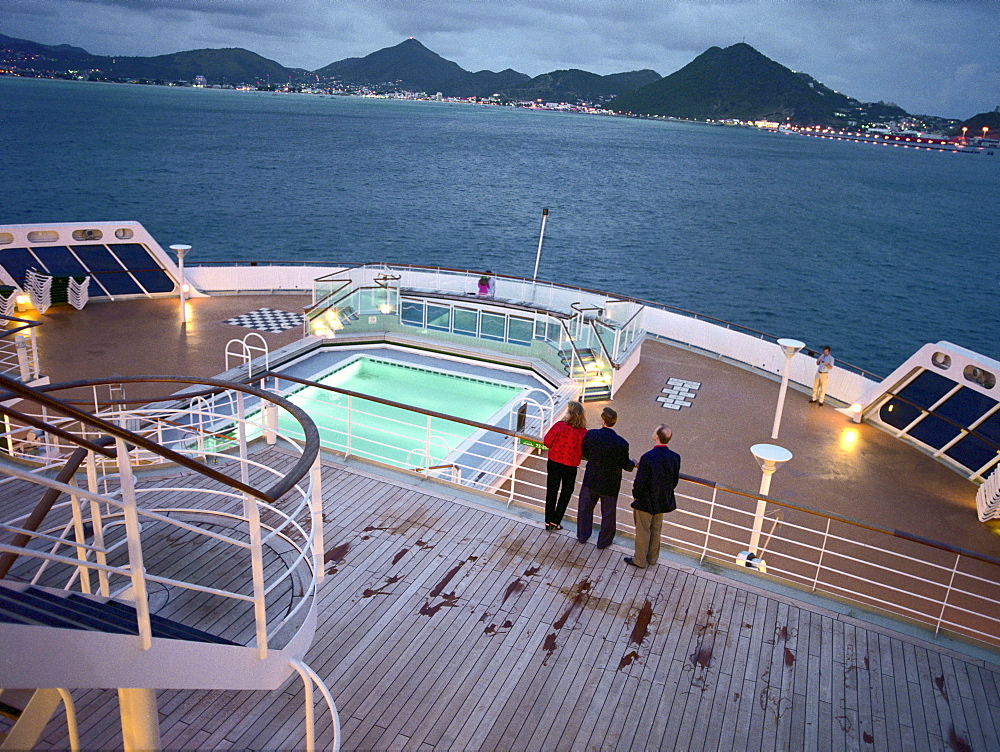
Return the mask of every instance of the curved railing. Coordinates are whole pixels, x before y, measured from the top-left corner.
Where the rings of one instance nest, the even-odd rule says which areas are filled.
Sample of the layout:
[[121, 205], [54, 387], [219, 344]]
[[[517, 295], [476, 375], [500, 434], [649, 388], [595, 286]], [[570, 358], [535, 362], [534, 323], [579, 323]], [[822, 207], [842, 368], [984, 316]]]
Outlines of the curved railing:
[[[246, 645], [250, 633], [262, 659], [279, 634], [282, 639], [305, 623], [322, 570], [322, 513], [319, 489], [319, 438], [314, 424], [300, 407], [256, 387], [215, 380], [159, 376], [77, 382], [34, 390], [0, 376], [1, 398], [16, 396], [43, 412], [1, 407], [12, 424], [42, 426], [57, 461], [71, 448], [74, 462], [86, 453], [86, 481], [81, 487], [71, 473], [52, 477], [14, 451], [5, 452], [0, 469], [9, 479], [0, 492], [24, 497], [30, 487], [47, 489], [46, 497], [62, 494], [43, 520], [26, 525], [33, 512], [23, 507], [0, 526], [17, 539], [0, 544], [0, 552], [21, 557], [10, 566], [10, 577], [21, 581], [113, 597], [125, 589], [135, 596], [143, 646], [150, 647], [149, 588], [183, 591], [190, 602], [224, 602], [242, 612], [229, 628], [229, 638]], [[120, 382], [131, 383], [152, 382], [193, 386], [195, 390], [142, 410], [121, 404], [99, 404], [95, 415], [74, 404], [96, 387]], [[297, 426], [295, 438], [272, 430], [266, 442], [280, 442], [296, 456], [249, 454], [250, 437], [260, 434], [260, 425], [245, 418], [250, 405], [259, 411], [278, 410]], [[186, 561], [169, 556], [169, 539], [209, 551], [227, 563], [223, 580], [214, 567], [188, 567]], [[206, 416], [212, 425], [227, 424], [236, 441], [209, 449], [198, 441]], [[190, 471], [178, 482], [177, 471]], [[11, 448], [10, 430], [4, 436]]]
[[0, 374], [15, 376], [22, 382], [28, 382], [39, 378], [40, 370], [35, 329], [42, 325], [41, 322], [4, 315], [0, 316]]

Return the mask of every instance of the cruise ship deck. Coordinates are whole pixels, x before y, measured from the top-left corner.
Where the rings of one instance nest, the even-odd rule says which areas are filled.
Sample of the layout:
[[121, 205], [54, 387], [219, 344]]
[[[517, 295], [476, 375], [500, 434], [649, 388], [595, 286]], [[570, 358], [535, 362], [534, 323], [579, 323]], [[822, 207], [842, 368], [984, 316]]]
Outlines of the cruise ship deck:
[[[323, 470], [327, 577], [318, 594], [318, 630], [306, 659], [332, 690], [340, 714], [343, 750], [533, 750], [996, 749], [1000, 741], [1000, 665], [855, 616], [827, 604], [743, 582], [671, 558], [640, 574], [623, 565], [624, 546], [600, 550], [577, 542], [569, 530], [549, 535], [534, 518], [411, 482], [327, 458]], [[295, 749], [304, 747], [301, 688], [291, 683], [278, 692], [160, 690], [158, 694], [163, 749]], [[120, 733], [115, 690], [75, 691], [82, 749], [116, 749]], [[39, 746], [58, 750], [68, 746], [64, 719], [54, 719]], [[177, 545], [178, 575], [206, 562]], [[328, 718], [319, 718], [316, 744], [329, 746], [332, 736]], [[200, 623], [209, 631], [228, 620], [222, 611]]]
[[[342, 749], [749, 749], [995, 749], [1000, 747], [1000, 655], [994, 645], [901, 619], [852, 599], [821, 596], [810, 589], [669, 545], [693, 535], [676, 514], [665, 521], [666, 552], [657, 566], [641, 572], [625, 566], [631, 521], [627, 495], [619, 499], [619, 537], [606, 551], [576, 541], [571, 520], [564, 531], [549, 534], [542, 527], [543, 488], [521, 483], [516, 504], [510, 482], [484, 491], [324, 450], [322, 460], [323, 580], [316, 591], [316, 633], [304, 659], [330, 688], [340, 714]], [[1000, 526], [977, 521], [976, 486], [921, 450], [792, 389], [787, 397], [779, 440], [794, 456], [775, 476], [769, 497], [786, 502], [788, 518], [768, 518], [771, 538], [778, 522], [795, 529], [799, 507], [858, 522], [852, 530], [935, 541], [954, 560], [953, 547], [981, 555], [987, 590], [997, 585], [990, 561], [1000, 553]], [[664, 341], [647, 339], [634, 369], [609, 402], [619, 412], [618, 432], [630, 442], [634, 458], [645, 452], [656, 424], [670, 424], [685, 473], [694, 485], [752, 498], [761, 476], [749, 446], [769, 442], [779, 383], [772, 375]], [[41, 372], [55, 382], [169, 373], [208, 379], [226, 370], [225, 344], [251, 331], [228, 322], [260, 308], [297, 313], [314, 300], [307, 295], [219, 294], [188, 300], [188, 323], [182, 326], [176, 298], [92, 302], [81, 311], [59, 306], [36, 318]], [[288, 749], [305, 747], [302, 687], [288, 680], [279, 691], [161, 689], [157, 693], [161, 739], [164, 749]], [[115, 748], [122, 742], [117, 696], [111, 688], [74, 690], [82, 749]], [[206, 568], [206, 561], [178, 543], [157, 552], [175, 579]], [[697, 393], [680, 409], [666, 409], [660, 399], [671, 378], [681, 380]], [[47, 727], [38, 746], [55, 749], [69, 746], [65, 720], [57, 716]], [[259, 330], [272, 352], [297, 343], [301, 326], [274, 333]], [[202, 612], [197, 628], [227, 637], [226, 614]], [[162, 397], [155, 384], [128, 384], [128, 400]], [[328, 747], [334, 740], [330, 717], [318, 716], [316, 743]], [[291, 465], [282, 448], [254, 445], [255, 456]], [[8, 516], [24, 501], [0, 494], [0, 505]], [[591, 401], [586, 406], [591, 427], [606, 401]], [[545, 459], [537, 454], [522, 461], [527, 470], [541, 470]], [[163, 617], [175, 617], [169, 597], [154, 608]], [[678, 506], [703, 503], [684, 491]]]

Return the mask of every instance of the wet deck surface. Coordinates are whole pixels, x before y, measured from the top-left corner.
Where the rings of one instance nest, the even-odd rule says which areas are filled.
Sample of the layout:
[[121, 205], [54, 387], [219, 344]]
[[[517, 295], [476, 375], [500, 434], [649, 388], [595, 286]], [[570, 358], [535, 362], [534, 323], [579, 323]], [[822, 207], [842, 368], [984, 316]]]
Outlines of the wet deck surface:
[[[832, 407], [808, 404], [808, 395], [789, 389], [779, 440], [769, 438], [779, 383], [725, 362], [650, 340], [643, 347], [643, 359], [611, 403], [621, 416], [616, 429], [630, 442], [634, 458], [650, 447], [652, 431], [661, 420], [675, 429], [672, 447], [682, 455], [682, 472], [755, 492], [760, 485], [760, 471], [748, 449], [755, 443], [776, 443], [789, 449], [795, 457], [773, 477], [771, 496], [1000, 557], [1000, 521], [984, 524], [976, 518], [975, 485], [938, 462], [872, 426], [855, 424]], [[114, 375], [164, 374], [211, 377], [225, 370], [224, 351], [227, 341], [258, 331], [273, 350], [299, 339], [301, 328], [273, 334], [223, 323], [228, 319], [263, 307], [299, 313], [310, 298], [298, 295], [239, 295], [189, 300], [189, 325], [182, 329], [176, 299], [91, 304], [81, 312], [67, 307], [53, 308], [39, 319], [46, 323], [38, 332], [44, 372], [55, 382]], [[700, 383], [690, 407], [667, 410], [655, 400], [671, 377]], [[589, 425], [597, 426], [602, 402], [588, 405]], [[130, 387], [130, 397], [151, 396]], [[626, 509], [630, 500], [622, 498], [620, 506]]]
[[[344, 749], [491, 749], [524, 750], [647, 749], [986, 750], [1000, 748], [1000, 666], [693, 568], [666, 562], [640, 573], [624, 567], [621, 549], [579, 544], [568, 532], [545, 533], [540, 524], [405, 483], [326, 461], [323, 471], [327, 580], [320, 586], [318, 632], [306, 660], [329, 685], [340, 711]], [[303, 747], [302, 692], [297, 679], [277, 691], [159, 691], [162, 743], [166, 749], [286, 749]], [[84, 749], [121, 748], [116, 693], [111, 690], [73, 691]], [[51, 721], [41, 747], [67, 747], [64, 720]], [[332, 731], [327, 717], [319, 715], [319, 744], [329, 746]]]

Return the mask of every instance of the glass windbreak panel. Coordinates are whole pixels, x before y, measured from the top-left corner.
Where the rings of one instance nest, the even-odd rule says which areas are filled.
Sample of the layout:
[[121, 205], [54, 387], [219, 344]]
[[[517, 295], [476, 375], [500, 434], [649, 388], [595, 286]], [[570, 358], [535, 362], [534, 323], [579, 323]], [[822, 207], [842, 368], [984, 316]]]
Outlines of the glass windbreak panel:
[[31, 254], [27, 248], [11, 248], [9, 249], [4, 249], [0, 256], [0, 263], [8, 274], [18, 283], [18, 285], [23, 287], [27, 269], [34, 268], [39, 271], [43, 271], [37, 259]]
[[971, 470], [978, 470], [997, 456], [997, 450], [989, 444], [974, 435], [967, 435], [946, 451], [945, 455]]
[[53, 276], [76, 276], [89, 274], [66, 246], [35, 247], [34, 254], [45, 266]]
[[459, 308], [455, 308], [453, 314], [453, 332], [470, 336], [476, 336], [478, 333], [478, 311], [470, 309]]
[[962, 430], [958, 427], [940, 418], [935, 414], [929, 414], [908, 432], [909, 436], [935, 449], [939, 449], [956, 437]]
[[143, 288], [150, 293], [159, 293], [172, 292], [174, 289], [174, 282], [164, 271], [133, 271], [132, 274]]
[[404, 301], [401, 307], [401, 319], [404, 324], [414, 326], [423, 327], [424, 319], [424, 305], [419, 303]]
[[530, 346], [534, 329], [532, 320], [515, 317], [510, 317], [508, 325], [508, 342]]
[[920, 410], [895, 398], [890, 400], [879, 409], [879, 416], [882, 421], [887, 424], [898, 429], [903, 429], [912, 422], [921, 414]]
[[123, 268], [119, 262], [111, 255], [105, 246], [101, 245], [79, 245], [71, 247], [84, 265], [92, 272], [111, 271], [120, 272]]
[[131, 270], [151, 270], [162, 269], [161, 264], [154, 259], [143, 245], [135, 243], [117, 243], [108, 246], [125, 267]]
[[925, 370], [896, 394], [924, 408], [929, 408], [939, 400], [949, 391], [955, 387], [956, 382], [941, 375]]
[[984, 414], [996, 405], [997, 401], [969, 387], [964, 387], [935, 410], [935, 414], [953, 421], [967, 428]]
[[121, 272], [117, 273], [104, 273], [93, 275], [107, 291], [111, 295], [122, 295], [143, 294], [142, 290], [132, 277], [127, 272]]
[[449, 307], [427, 304], [427, 328], [442, 331], [450, 331], [451, 310]]
[[481, 318], [481, 337], [484, 339], [503, 341], [505, 337], [505, 326], [506, 316], [483, 312]]
[[549, 342], [555, 345], [560, 344], [562, 333], [562, 325], [557, 321], [550, 321], [547, 325], [547, 332], [546, 337]]

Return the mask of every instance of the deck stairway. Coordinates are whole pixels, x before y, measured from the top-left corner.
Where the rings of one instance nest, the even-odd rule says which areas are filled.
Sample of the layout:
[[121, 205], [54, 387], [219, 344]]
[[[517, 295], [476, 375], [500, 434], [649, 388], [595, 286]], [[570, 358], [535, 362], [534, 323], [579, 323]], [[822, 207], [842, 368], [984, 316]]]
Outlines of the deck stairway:
[[[302, 659], [315, 633], [315, 593], [323, 575], [318, 435], [310, 419], [294, 405], [256, 388], [205, 379], [197, 383], [217, 390], [218, 399], [168, 400], [132, 419], [114, 422], [16, 382], [1, 380], [6, 391], [45, 409], [44, 420], [6, 405], [2, 408], [12, 422], [42, 423], [58, 456], [72, 455], [58, 475], [39, 473], [22, 458], [0, 453], [0, 533], [0, 688], [40, 688], [19, 702], [7, 701], [8, 734], [0, 749], [33, 747], [61, 702], [65, 705], [71, 739], [76, 732], [71, 689], [118, 689], [125, 750], [159, 747], [156, 689], [276, 690], [297, 674], [302, 681], [306, 720], [306, 747], [315, 749], [313, 690], [318, 689], [332, 714], [332, 748], [339, 746], [339, 725], [329, 691]], [[226, 430], [241, 436], [227, 451], [207, 452], [194, 435], [212, 404], [231, 406], [252, 399], [291, 413], [306, 438], [291, 460], [261, 437], [252, 448], [231, 410]], [[120, 419], [121, 406], [109, 406], [102, 412]], [[137, 434], [123, 427], [142, 423], [144, 431]], [[161, 445], [149, 438], [174, 436]], [[208, 423], [226, 423], [224, 412]]]
[[559, 350], [559, 357], [568, 376], [583, 385], [583, 402], [607, 400], [611, 398], [611, 387], [604, 378], [594, 382], [600, 375], [600, 362], [595, 351], [591, 349], [584, 349], [576, 351], [569, 349]]

